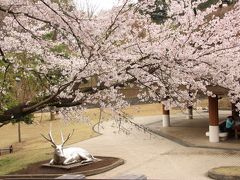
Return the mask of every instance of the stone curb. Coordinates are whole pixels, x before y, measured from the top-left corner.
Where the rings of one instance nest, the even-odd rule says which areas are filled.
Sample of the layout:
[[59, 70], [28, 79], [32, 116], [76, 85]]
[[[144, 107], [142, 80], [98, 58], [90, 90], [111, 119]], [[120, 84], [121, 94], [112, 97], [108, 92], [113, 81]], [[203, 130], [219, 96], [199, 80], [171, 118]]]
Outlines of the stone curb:
[[223, 168], [230, 169], [235, 167], [239, 167], [240, 170], [240, 167], [238, 166], [223, 166], [215, 168], [214, 168], [208, 171], [208, 177], [213, 178], [211, 179], [224, 180], [240, 180], [240, 172], [239, 175], [228, 175], [227, 173], [223, 173], [217, 172], [218, 169]]

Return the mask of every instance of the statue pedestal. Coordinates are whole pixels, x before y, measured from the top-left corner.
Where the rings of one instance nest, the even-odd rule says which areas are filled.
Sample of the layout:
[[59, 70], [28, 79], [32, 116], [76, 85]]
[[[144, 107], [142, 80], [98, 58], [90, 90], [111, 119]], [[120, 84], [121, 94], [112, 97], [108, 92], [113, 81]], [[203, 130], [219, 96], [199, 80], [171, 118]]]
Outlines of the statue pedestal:
[[83, 164], [79, 163], [76, 163], [68, 165], [63, 166], [55, 165], [49, 165], [49, 160], [42, 161], [31, 164], [28, 167], [8, 175], [4, 175], [0, 176], [0, 179], [50, 179], [54, 179], [58, 177], [62, 176], [65, 174], [71, 174], [78, 175], [82, 174], [85, 176], [90, 176], [102, 173], [110, 170], [124, 164], [124, 160], [120, 158], [114, 157], [96, 156], [94, 157], [98, 159], [98, 162], [88, 163]]
[[84, 166], [89, 164], [93, 164], [92, 163], [101, 161], [101, 159], [95, 159], [94, 161], [90, 162], [83, 163], [79, 162], [74, 163], [66, 165], [50, 165], [49, 163], [43, 164], [42, 163], [42, 167], [51, 168], [55, 168], [68, 170], [80, 167], [80, 166]]

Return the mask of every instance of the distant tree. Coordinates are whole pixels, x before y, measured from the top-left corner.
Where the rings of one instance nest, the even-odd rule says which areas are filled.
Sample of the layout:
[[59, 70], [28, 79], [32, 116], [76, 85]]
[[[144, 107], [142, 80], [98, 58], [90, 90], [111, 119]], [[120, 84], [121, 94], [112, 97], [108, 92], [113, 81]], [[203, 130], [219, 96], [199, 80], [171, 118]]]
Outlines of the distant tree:
[[162, 23], [168, 18], [167, 14], [168, 10], [167, 7], [168, 9], [168, 5], [166, 1], [164, 0], [156, 0], [155, 3], [155, 9], [152, 11], [150, 11], [150, 14], [154, 22], [158, 23]]

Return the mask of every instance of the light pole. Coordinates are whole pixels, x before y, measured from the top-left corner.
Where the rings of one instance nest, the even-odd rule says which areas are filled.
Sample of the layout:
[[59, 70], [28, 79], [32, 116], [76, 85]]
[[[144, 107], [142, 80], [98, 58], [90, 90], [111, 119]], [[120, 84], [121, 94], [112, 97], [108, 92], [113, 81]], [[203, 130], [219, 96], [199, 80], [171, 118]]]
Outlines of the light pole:
[[[21, 79], [18, 77], [15, 78], [16, 82], [16, 89], [17, 87], [16, 92], [16, 98], [19, 99], [20, 98], [19, 95], [18, 91], [19, 93], [20, 81]], [[18, 141], [20, 144], [21, 140], [21, 129], [20, 120], [18, 123]]]

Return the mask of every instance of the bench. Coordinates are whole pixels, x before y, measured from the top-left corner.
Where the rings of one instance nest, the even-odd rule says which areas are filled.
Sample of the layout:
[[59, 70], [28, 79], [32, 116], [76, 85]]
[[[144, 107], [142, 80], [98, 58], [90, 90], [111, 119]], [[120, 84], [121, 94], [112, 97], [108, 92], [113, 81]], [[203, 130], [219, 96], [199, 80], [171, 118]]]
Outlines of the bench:
[[[227, 140], [228, 134], [227, 132], [220, 132], [219, 135], [220, 140], [223, 141]], [[206, 136], [209, 136], [209, 132], [206, 132]]]
[[7, 148], [4, 148], [0, 149], [0, 156], [4, 154], [11, 153], [13, 153], [13, 146], [12, 145]]

